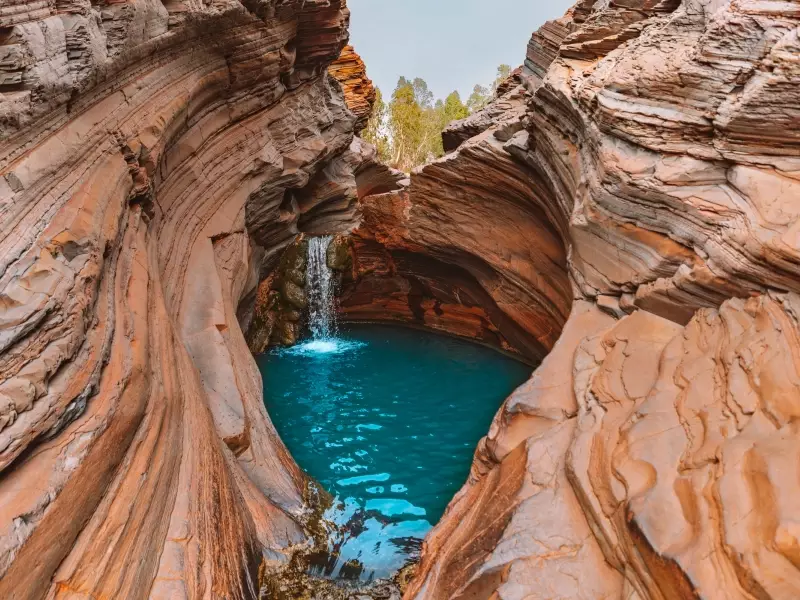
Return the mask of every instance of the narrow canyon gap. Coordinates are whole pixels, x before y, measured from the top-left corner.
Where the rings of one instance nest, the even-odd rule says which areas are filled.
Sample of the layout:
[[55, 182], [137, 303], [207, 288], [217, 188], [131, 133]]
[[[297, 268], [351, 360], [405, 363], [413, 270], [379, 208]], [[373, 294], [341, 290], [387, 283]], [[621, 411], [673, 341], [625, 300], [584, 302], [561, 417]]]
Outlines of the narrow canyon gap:
[[89, 1], [6, 1], [0, 8], [0, 598], [258, 599], [268, 567], [285, 564], [309, 538], [307, 482], [268, 417], [254, 352], [299, 338], [300, 235], [337, 235], [341, 320], [401, 323], [479, 341], [542, 366], [507, 399], [478, 445], [467, 480], [425, 542], [416, 575], [404, 584], [404, 599], [530, 598], [664, 600], [691, 598], [787, 599], [800, 597], [800, 492], [798, 420], [800, 413], [800, 14], [796, 0], [636, 0], [624, 3], [577, 2], [562, 18], [540, 27], [492, 104], [442, 133], [449, 154], [406, 177], [379, 163], [374, 150], [357, 137], [375, 99], [361, 60], [347, 44], [349, 12], [343, 0]]

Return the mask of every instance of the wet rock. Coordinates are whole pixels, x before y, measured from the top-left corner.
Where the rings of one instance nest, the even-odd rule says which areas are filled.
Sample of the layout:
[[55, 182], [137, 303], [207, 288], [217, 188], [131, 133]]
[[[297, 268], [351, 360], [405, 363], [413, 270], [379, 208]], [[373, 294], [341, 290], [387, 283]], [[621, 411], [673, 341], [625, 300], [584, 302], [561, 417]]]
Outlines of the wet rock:
[[286, 321], [287, 320], [294, 323], [298, 322], [302, 319], [303, 315], [300, 311], [293, 310], [295, 311], [287, 311], [285, 314]]
[[282, 279], [301, 287], [305, 285], [306, 272], [307, 266], [307, 257], [306, 252], [308, 244], [302, 243], [292, 243], [287, 249], [278, 270], [278, 276]]
[[358, 580], [363, 572], [364, 566], [361, 562], [355, 559], [353, 559], [342, 564], [339, 574], [339, 578], [347, 580]]
[[272, 564], [267, 561], [262, 562], [259, 572], [259, 596], [261, 600], [295, 600], [299, 599], [320, 600], [400, 600], [401, 592], [398, 583], [392, 580], [360, 581], [363, 565], [357, 560], [347, 561], [342, 567], [340, 576], [335, 579], [330, 578], [339, 560], [339, 553], [329, 549], [329, 533], [336, 525], [325, 520], [323, 515], [333, 502], [333, 498], [316, 483], [309, 481], [305, 487], [304, 496], [307, 508], [303, 521], [311, 539], [308, 544], [296, 548], [287, 563]]
[[287, 320], [281, 320], [276, 323], [275, 329], [272, 335], [275, 344], [283, 346], [292, 346], [296, 344], [298, 340], [298, 333], [295, 323]]
[[262, 353], [271, 345], [290, 346], [297, 343], [303, 323], [303, 319], [308, 302], [305, 289], [307, 261], [307, 240], [300, 235], [282, 253], [277, 267], [269, 277], [260, 283], [255, 301], [254, 314], [247, 327], [245, 335], [250, 349], [254, 354]]
[[327, 265], [331, 270], [341, 272], [352, 268], [351, 243], [349, 237], [341, 235], [336, 235], [331, 241], [327, 249], [326, 256]]
[[280, 292], [282, 300], [294, 307], [301, 310], [307, 307], [308, 302], [304, 288], [287, 279], [282, 282]]

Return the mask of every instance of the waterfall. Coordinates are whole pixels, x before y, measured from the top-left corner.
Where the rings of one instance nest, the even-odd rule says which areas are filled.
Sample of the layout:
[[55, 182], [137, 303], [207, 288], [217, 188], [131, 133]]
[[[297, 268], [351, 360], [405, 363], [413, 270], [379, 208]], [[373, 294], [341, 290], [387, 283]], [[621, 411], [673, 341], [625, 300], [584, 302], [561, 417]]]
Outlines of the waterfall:
[[337, 331], [336, 324], [334, 285], [332, 273], [327, 264], [327, 250], [333, 236], [310, 237], [308, 247], [308, 260], [306, 284], [306, 290], [309, 303], [309, 324], [314, 340], [325, 340], [335, 337]]

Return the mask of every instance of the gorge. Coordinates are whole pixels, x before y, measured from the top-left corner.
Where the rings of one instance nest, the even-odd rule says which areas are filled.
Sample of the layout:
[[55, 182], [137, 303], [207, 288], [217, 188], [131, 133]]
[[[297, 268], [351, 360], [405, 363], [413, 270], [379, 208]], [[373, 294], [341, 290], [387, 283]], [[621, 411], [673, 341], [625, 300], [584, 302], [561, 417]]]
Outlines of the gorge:
[[320, 534], [304, 570], [315, 575], [341, 581], [391, 579], [398, 571], [418, 561], [420, 544], [467, 476], [472, 452], [504, 398], [530, 376], [531, 368], [491, 350], [458, 339], [387, 326], [337, 324], [335, 293], [336, 273], [326, 264], [332, 236], [318, 236], [307, 239], [306, 292], [309, 336], [296, 345], [275, 348], [256, 358], [264, 381], [265, 404], [279, 434], [300, 467], [313, 477], [309, 493], [318, 500]]
[[446, 156], [407, 175], [393, 171], [356, 134], [366, 123], [374, 96], [361, 59], [347, 43], [349, 11], [343, 0], [6, 0], [0, 14], [0, 599], [277, 598], [274, 577], [308, 547], [316, 522], [308, 478], [297, 465], [265, 409], [261, 374], [253, 357], [272, 345], [292, 345], [302, 336], [308, 244], [319, 235], [334, 236], [324, 260], [337, 272], [341, 321], [408, 325], [480, 342], [539, 367], [503, 404], [478, 446], [467, 479], [425, 541], [417, 568], [400, 582], [404, 599], [788, 599], [800, 597], [800, 442], [800, 4], [795, 0], [584, 0], [533, 34], [523, 61], [487, 107], [443, 131]]

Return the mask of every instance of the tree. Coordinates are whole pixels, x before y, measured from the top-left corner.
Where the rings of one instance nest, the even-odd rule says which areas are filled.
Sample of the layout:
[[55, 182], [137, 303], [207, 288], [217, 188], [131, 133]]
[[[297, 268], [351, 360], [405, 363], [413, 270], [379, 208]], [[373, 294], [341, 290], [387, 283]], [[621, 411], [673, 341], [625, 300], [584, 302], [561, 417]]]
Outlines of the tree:
[[391, 163], [394, 167], [408, 172], [424, 160], [425, 133], [423, 119], [423, 110], [417, 99], [417, 91], [411, 82], [404, 77], [400, 77], [389, 106], [389, 127], [392, 145], [392, 154]]
[[502, 64], [498, 66], [495, 80], [492, 85], [492, 94], [495, 95], [499, 86], [510, 76], [511, 71], [511, 67], [506, 64]]
[[366, 127], [362, 133], [362, 138], [371, 144], [376, 147], [379, 160], [386, 162], [391, 159], [391, 146], [387, 124], [388, 110], [380, 89], [376, 87], [376, 98], [371, 116]]
[[497, 69], [495, 78], [490, 88], [480, 85], [475, 86], [472, 93], [468, 99], [466, 105], [470, 111], [473, 113], [485, 107], [495, 96], [499, 86], [508, 78], [511, 72], [511, 67], [506, 64], [500, 64]]
[[444, 124], [445, 126], [452, 121], [459, 120], [467, 117], [470, 113], [469, 109], [462, 101], [460, 95], [457, 91], [453, 91], [445, 100], [443, 106]]
[[434, 95], [429, 89], [427, 84], [422, 78], [415, 78], [411, 84], [413, 88], [415, 99], [422, 109], [428, 109], [433, 107]]
[[407, 172], [444, 154], [441, 133], [450, 122], [462, 119], [484, 107], [492, 98], [498, 87], [508, 76], [511, 70], [508, 65], [499, 65], [496, 77], [490, 88], [477, 84], [465, 104], [456, 90], [442, 100], [436, 98], [422, 78], [409, 79], [400, 77], [388, 105], [383, 100], [379, 89], [373, 113], [362, 137], [377, 147], [380, 158], [394, 167]]
[[489, 89], [479, 84], [474, 86], [473, 91], [467, 101], [466, 105], [472, 114], [473, 113], [483, 108], [491, 100], [491, 93]]

